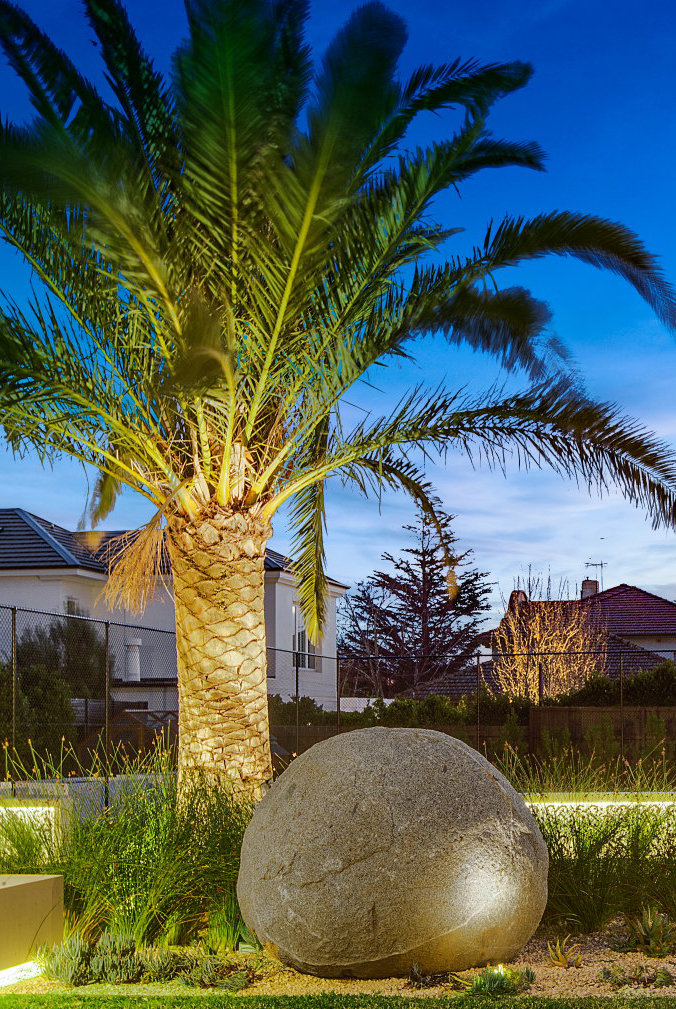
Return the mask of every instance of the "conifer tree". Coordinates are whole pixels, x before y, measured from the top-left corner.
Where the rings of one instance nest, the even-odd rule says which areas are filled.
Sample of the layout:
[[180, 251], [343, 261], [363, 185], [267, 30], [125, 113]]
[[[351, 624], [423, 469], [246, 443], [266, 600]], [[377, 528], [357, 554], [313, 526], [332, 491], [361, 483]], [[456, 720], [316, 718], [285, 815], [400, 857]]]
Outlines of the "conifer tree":
[[[468, 664], [476, 648], [476, 639], [488, 608], [486, 574], [472, 567], [472, 550], [455, 553], [457, 540], [452, 530], [453, 517], [438, 507], [439, 529], [421, 509], [413, 524], [403, 526], [414, 541], [396, 557], [389, 553], [381, 555], [390, 569], [376, 571], [344, 598], [340, 644], [344, 691], [387, 696], [404, 693], [415, 695], [432, 691]], [[446, 562], [450, 547], [453, 572], [449, 580]]]

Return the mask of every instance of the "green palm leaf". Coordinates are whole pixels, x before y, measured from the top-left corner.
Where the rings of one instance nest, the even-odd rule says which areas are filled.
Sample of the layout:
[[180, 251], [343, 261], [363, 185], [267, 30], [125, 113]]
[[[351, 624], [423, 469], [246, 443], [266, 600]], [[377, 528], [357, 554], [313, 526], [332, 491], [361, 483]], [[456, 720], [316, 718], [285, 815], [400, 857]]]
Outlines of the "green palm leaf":
[[[487, 127], [493, 104], [527, 83], [531, 69], [524, 63], [482, 65], [466, 59], [418, 69], [403, 83], [397, 68], [407, 34], [400, 18], [376, 2], [355, 11], [314, 71], [305, 37], [306, 0], [189, 0], [187, 39], [175, 54], [172, 77], [164, 79], [143, 49], [120, 0], [85, 0], [86, 14], [99, 46], [112, 97], [108, 102], [22, 10], [0, 0], [0, 46], [30, 95], [37, 116], [28, 127], [0, 127], [0, 233], [33, 272], [36, 295], [19, 306], [6, 290], [0, 305], [0, 407], [5, 435], [16, 453], [35, 451], [46, 461], [67, 453], [101, 471], [90, 506], [93, 521], [105, 517], [125, 484], [149, 498], [167, 523], [176, 564], [186, 563], [176, 544], [193, 543], [203, 530], [247, 529], [246, 550], [262, 549], [271, 517], [289, 503], [301, 607], [312, 637], [320, 636], [324, 617], [325, 483], [333, 476], [366, 493], [403, 489], [435, 520], [435, 493], [419, 469], [423, 453], [441, 458], [456, 449], [493, 466], [545, 466], [598, 490], [614, 485], [660, 524], [675, 524], [676, 463], [670, 449], [613, 405], [594, 402], [570, 378], [566, 351], [550, 334], [550, 311], [531, 293], [516, 285], [500, 286], [500, 270], [543, 256], [569, 256], [613, 273], [631, 285], [669, 328], [676, 325], [676, 297], [655, 259], [627, 227], [589, 215], [560, 211], [488, 224], [475, 239], [432, 217], [437, 196], [485, 169], [512, 166], [541, 170], [545, 156], [536, 143], [494, 138]], [[363, 383], [372, 383], [394, 359], [415, 356], [417, 342], [441, 333], [452, 349], [463, 342], [524, 377], [524, 389], [511, 397], [494, 389], [476, 399], [456, 387], [413, 390], [387, 413], [350, 426], [345, 419]], [[420, 149], [406, 150], [403, 139], [420, 114], [458, 108], [459, 121]], [[146, 548], [157, 557], [157, 519]]]

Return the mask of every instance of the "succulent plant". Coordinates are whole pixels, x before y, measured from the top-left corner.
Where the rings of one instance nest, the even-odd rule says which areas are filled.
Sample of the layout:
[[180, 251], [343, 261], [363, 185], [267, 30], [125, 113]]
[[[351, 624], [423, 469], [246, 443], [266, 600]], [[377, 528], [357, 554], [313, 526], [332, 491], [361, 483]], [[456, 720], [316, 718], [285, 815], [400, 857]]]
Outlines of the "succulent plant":
[[552, 966], [563, 969], [578, 968], [582, 966], [582, 958], [579, 952], [580, 948], [578, 944], [568, 945], [570, 937], [568, 934], [563, 940], [557, 939], [554, 948], [548, 941], [547, 945], [549, 960]]

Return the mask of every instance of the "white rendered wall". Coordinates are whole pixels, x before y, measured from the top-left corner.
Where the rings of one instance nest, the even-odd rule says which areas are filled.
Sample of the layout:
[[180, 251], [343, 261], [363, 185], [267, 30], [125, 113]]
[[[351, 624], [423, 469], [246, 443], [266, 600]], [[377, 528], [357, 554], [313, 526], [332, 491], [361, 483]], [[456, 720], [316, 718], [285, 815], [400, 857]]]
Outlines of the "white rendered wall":
[[676, 659], [676, 635], [635, 635], [627, 636], [624, 640], [652, 652], [656, 652], [668, 659]]
[[79, 569], [77, 573], [70, 574], [63, 570], [37, 569], [33, 571], [2, 571], [0, 575], [0, 604], [61, 613], [65, 611], [69, 598], [82, 599], [81, 605], [92, 615], [94, 600], [105, 584], [105, 577], [100, 574]]
[[[266, 604], [268, 644], [268, 692], [280, 695], [285, 701], [296, 695], [296, 684], [293, 646], [294, 626], [302, 626], [294, 578], [287, 572], [269, 572], [266, 578], [266, 590], [271, 599]], [[298, 691], [300, 696], [310, 697], [327, 709], [334, 710], [336, 705], [336, 603], [345, 590], [330, 583], [327, 604], [327, 616], [323, 636], [317, 646], [314, 669], [301, 667], [298, 671]]]
[[[115, 681], [127, 680], [129, 660], [129, 643], [141, 639], [141, 679], [168, 678], [176, 675], [175, 650], [167, 647], [167, 639], [151, 630], [174, 631], [174, 607], [170, 592], [172, 580], [166, 579], [159, 585], [154, 599], [141, 615], [119, 608], [111, 608], [101, 594], [106, 582], [102, 574], [84, 569], [60, 570], [30, 570], [0, 572], [0, 604], [61, 614], [74, 604], [86, 614], [97, 619], [111, 621], [110, 644]], [[268, 691], [282, 695], [284, 701], [295, 695], [296, 689], [293, 649], [294, 623], [294, 608], [297, 604], [295, 581], [289, 572], [266, 572], [264, 608], [268, 649]], [[317, 647], [316, 668], [299, 668], [299, 695], [310, 697], [327, 708], [336, 709], [336, 603], [345, 590], [330, 583], [324, 635]], [[33, 622], [28, 614], [21, 614], [18, 620], [19, 631]], [[148, 700], [148, 707], [153, 710], [156, 697], [143, 697], [136, 687], [134, 696], [141, 700]], [[0, 615], [0, 626], [9, 625], [9, 615]], [[44, 618], [35, 616], [35, 621], [44, 625]]]

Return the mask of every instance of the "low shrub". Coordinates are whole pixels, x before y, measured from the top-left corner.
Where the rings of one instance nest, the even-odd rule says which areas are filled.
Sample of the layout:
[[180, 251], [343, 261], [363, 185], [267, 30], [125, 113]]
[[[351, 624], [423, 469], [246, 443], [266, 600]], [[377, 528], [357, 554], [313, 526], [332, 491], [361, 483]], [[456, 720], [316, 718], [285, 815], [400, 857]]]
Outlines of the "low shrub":
[[188, 967], [180, 973], [179, 978], [188, 986], [200, 988], [217, 988], [232, 992], [238, 992], [249, 986], [255, 978], [252, 970], [239, 968], [222, 957], [206, 955], [196, 957]]
[[142, 968], [142, 978], [145, 983], [161, 983], [168, 982], [177, 977], [189, 967], [190, 958], [188, 953], [181, 950], [149, 947], [139, 950], [138, 955]]
[[[387, 703], [381, 698], [374, 699], [360, 712], [341, 711], [340, 717], [342, 725], [356, 728], [380, 725], [396, 727], [429, 727], [439, 725], [475, 725], [477, 720], [477, 694], [463, 696], [456, 700], [440, 695], [431, 694], [421, 700], [401, 697]], [[502, 693], [494, 693], [483, 687], [478, 694], [481, 718], [486, 724], [520, 726], [527, 725], [530, 700], [523, 698], [513, 699]], [[336, 712], [326, 711], [309, 697], [301, 696], [298, 702], [298, 719], [301, 725], [336, 725]], [[268, 706], [271, 726], [296, 725], [296, 699], [284, 702], [279, 695], [269, 695]]]
[[61, 946], [55, 946], [50, 949], [44, 948], [39, 951], [37, 958], [46, 977], [66, 985], [77, 986], [89, 984], [92, 980], [91, 961], [93, 953], [93, 948], [92, 944], [79, 936], [75, 935], [70, 937]]
[[513, 995], [527, 991], [535, 979], [535, 973], [530, 967], [513, 968], [500, 965], [496, 967], [487, 967], [471, 979], [462, 977], [458, 975], [451, 975], [451, 980], [469, 996], [486, 996], [497, 998], [506, 995]]
[[132, 936], [106, 932], [98, 939], [90, 964], [90, 969], [93, 980], [115, 984], [135, 983], [140, 980], [143, 972], [143, 964], [141, 958], [137, 955], [135, 942]]
[[632, 967], [624, 968], [618, 964], [608, 968], [603, 968], [599, 975], [599, 979], [609, 984], [616, 989], [621, 989], [629, 987], [641, 987], [645, 988], [652, 987], [659, 988], [672, 986], [676, 980], [667, 968], [662, 967], [653, 972], [644, 965], [638, 964]]
[[[625, 705], [658, 706], [676, 706], [676, 664], [670, 660], [666, 660], [652, 669], [625, 676], [623, 683], [623, 700]], [[558, 697], [549, 703], [580, 706], [611, 706], [620, 704], [620, 682], [603, 675], [598, 675], [590, 678], [580, 689]]]
[[160, 948], [147, 948], [137, 949], [133, 937], [105, 932], [95, 944], [80, 936], [72, 936], [61, 945], [39, 950], [38, 957], [46, 977], [74, 987], [98, 983], [120, 985], [141, 982], [167, 982], [178, 979], [188, 986], [203, 988], [219, 988], [226, 991], [237, 992], [249, 986], [256, 977], [253, 968], [239, 965], [226, 957], [198, 947], [187, 950], [172, 950]]

